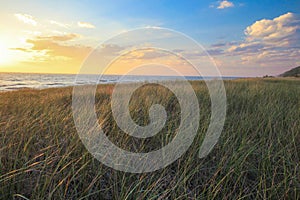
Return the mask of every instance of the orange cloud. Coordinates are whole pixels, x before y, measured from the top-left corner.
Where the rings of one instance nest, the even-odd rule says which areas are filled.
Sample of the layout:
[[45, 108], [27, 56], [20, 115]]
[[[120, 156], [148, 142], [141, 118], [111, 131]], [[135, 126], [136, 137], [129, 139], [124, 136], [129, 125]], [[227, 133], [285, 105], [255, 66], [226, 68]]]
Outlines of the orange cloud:
[[[48, 56], [57, 56], [70, 58], [73, 60], [78, 60], [80, 61], [84, 59], [88, 54], [91, 50], [91, 48], [89, 47], [84, 46], [80, 45], [66, 45], [58, 43], [54, 40], [48, 39], [30, 39], [26, 42], [33, 45], [30, 49], [30, 50], [41, 51], [46, 51]], [[65, 40], [61, 40], [59, 41], [63, 41]]]
[[[32, 46], [29, 48], [24, 48], [20, 47], [16, 48], [11, 48], [11, 50], [22, 51], [27, 53], [30, 58], [21, 62], [20, 64], [32, 68], [32, 66], [38, 66], [42, 69], [35, 69], [35, 71], [53, 72], [62, 71], [68, 73], [73, 73], [77, 71], [81, 64], [92, 49], [91, 47], [80, 45], [73, 44], [69, 44], [69, 42], [81, 36], [77, 34], [71, 33], [63, 35], [43, 36], [38, 36], [32, 39], [27, 39], [26, 43]], [[57, 67], [61, 67], [58, 71]]]

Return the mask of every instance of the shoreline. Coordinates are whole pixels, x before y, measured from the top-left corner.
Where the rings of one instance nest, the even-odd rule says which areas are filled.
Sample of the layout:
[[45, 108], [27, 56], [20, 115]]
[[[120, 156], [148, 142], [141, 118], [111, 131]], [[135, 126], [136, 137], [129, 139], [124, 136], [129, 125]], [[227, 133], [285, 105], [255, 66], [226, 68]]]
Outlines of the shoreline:
[[[91, 84], [102, 84], [122, 82], [126, 83], [129, 82], [155, 81], [179, 80], [183, 78], [187, 80], [208, 80], [213, 79], [219, 77], [204, 77], [188, 76], [184, 77], [170, 76], [146, 76], [130, 75], [126, 76], [114, 75], [105, 75], [101, 76], [97, 75], [79, 75], [81, 76], [73, 75], [68, 75], [60, 74], [62, 75], [46, 74], [17, 74], [19, 73], [12, 74], [10, 73], [6, 74], [0, 73], [0, 91], [6, 91], [22, 89], [26, 88], [41, 89], [46, 88], [61, 87], [78, 85]], [[244, 77], [220, 77], [224, 80], [242, 78]]]
[[[225, 82], [230, 81], [238, 81], [249, 80], [253, 81], [258, 80], [280, 81], [300, 81], [300, 78], [298, 77], [237, 77], [233, 79], [221, 79]], [[33, 90], [34, 91], [39, 91], [43, 90], [52, 89], [68, 88], [78, 86], [82, 86], [95, 85], [93, 84], [83, 84], [81, 85], [71, 85], [47, 87], [42, 88], [26, 87], [14, 88], [10, 88], [7, 90], [1, 90], [0, 88], [0, 94], [8, 92], [27, 91]], [[118, 83], [119, 82], [104, 82], [102, 83], [98, 83], [97, 86], [108, 85], [114, 85]], [[121, 83], [122, 84], [133, 84], [137, 82], [147, 82], [147, 80], [145, 81], [133, 81], [135, 80]], [[200, 81], [198, 82], [209, 81], [209, 80], [200, 79], [202, 80], [187, 80], [190, 82], [195, 82]], [[174, 79], [175, 80], [153, 80], [158, 82], [173, 81], [179, 81]]]

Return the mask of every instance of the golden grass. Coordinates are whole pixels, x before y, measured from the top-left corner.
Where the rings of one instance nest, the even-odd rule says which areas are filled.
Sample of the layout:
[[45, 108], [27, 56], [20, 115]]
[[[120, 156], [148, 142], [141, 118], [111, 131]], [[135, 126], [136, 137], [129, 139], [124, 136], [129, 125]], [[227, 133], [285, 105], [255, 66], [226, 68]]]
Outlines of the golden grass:
[[[72, 98], [72, 88], [60, 88], [41, 90], [28, 90], [0, 93], [0, 199], [159, 199], [300, 199], [299, 159], [300, 145], [300, 79], [276, 79], [250, 79], [225, 81], [228, 101], [228, 107], [226, 120], [223, 132], [218, 143], [208, 157], [202, 159], [198, 159], [198, 151], [209, 123], [210, 109], [210, 101], [204, 81], [191, 81], [200, 103], [201, 119], [198, 134], [189, 150], [179, 159], [168, 167], [151, 173], [139, 174], [133, 174], [117, 171], [105, 166], [91, 156], [84, 147], [77, 135], [72, 116], [71, 104]], [[165, 106], [168, 116], [167, 124], [162, 131], [152, 138], [142, 139], [133, 138], [120, 131], [113, 119], [109, 104], [113, 85], [100, 85], [97, 91], [96, 100], [96, 108], [100, 122], [109, 138], [123, 149], [134, 151], [148, 151], [157, 149], [171, 140], [180, 121], [180, 106], [172, 93], [163, 87], [150, 85], [136, 91], [132, 99], [130, 107], [132, 116], [136, 123], [143, 125], [148, 123], [148, 107], [154, 103], [160, 103]]]

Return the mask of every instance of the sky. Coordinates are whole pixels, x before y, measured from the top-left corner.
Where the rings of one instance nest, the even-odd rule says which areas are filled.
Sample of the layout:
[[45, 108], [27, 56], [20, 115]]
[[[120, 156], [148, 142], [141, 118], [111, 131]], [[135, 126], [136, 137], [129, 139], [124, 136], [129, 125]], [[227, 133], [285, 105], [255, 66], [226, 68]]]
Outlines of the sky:
[[[252, 76], [277, 75], [292, 68], [300, 65], [300, 0], [226, 0], [214, 1], [202, 0], [180, 1], [162, 0], [140, 1], [136, 0], [94, 1], [36, 1], [32, 0], [24, 1], [0, 1], [0, 72], [58, 73], [77, 74], [89, 54], [97, 49], [104, 55], [98, 55], [98, 59], [109, 54], [111, 59], [128, 47], [121, 42], [112, 44], [106, 42], [111, 38], [131, 30], [147, 27], [172, 29], [190, 37], [203, 46], [206, 52], [210, 55], [220, 72], [224, 76]], [[158, 50], [149, 49], [147, 50], [137, 50], [127, 54], [114, 63], [114, 66], [106, 73], [122, 74], [129, 70], [131, 66], [145, 63], [149, 61], [173, 66], [177, 69], [183, 69], [184, 75], [194, 75], [194, 71], [181, 66], [187, 65], [175, 56]], [[172, 52], [187, 56], [188, 59], [203, 60], [203, 52], [185, 47], [180, 48], [180, 42], [164, 37], [157, 40], [168, 44]], [[203, 70], [209, 74], [209, 65], [202, 61]], [[149, 43], [149, 38], [140, 39], [140, 43]], [[155, 74], [165, 75], [163, 71], [155, 71]], [[179, 45], [172, 49], [175, 43]]]

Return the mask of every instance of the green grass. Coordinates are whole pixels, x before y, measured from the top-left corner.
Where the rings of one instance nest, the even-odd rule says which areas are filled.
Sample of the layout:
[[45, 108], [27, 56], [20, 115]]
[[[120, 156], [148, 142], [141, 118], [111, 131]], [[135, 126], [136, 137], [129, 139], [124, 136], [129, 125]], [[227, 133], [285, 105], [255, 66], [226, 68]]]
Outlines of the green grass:
[[[91, 156], [81, 142], [76, 132], [72, 116], [71, 104], [72, 96], [72, 88], [61, 88], [42, 90], [27, 90], [12, 92], [0, 93], [0, 199], [141, 199], [300, 199], [300, 168], [299, 164], [300, 142], [300, 79], [246, 79], [240, 80], [225, 81], [227, 96], [227, 115], [224, 128], [218, 143], [207, 157], [203, 159], [198, 159], [198, 151], [210, 121], [210, 101], [205, 83], [199, 81], [192, 82], [200, 103], [201, 117], [199, 131], [192, 145], [186, 153], [174, 163], [163, 169], [150, 173], [134, 174], [117, 171], [105, 166]], [[160, 86], [150, 85], [136, 91], [132, 98], [130, 108], [132, 117], [137, 124], [144, 125], [148, 123], [148, 107], [154, 103], [160, 103], [165, 106], [168, 116], [166, 125], [161, 132], [152, 138], [142, 139], [133, 138], [120, 131], [113, 119], [109, 104], [113, 85], [101, 85], [98, 89], [96, 109], [101, 123], [105, 132], [110, 139], [124, 149], [139, 152], [145, 152], [158, 149], [173, 139], [174, 133], [180, 122], [180, 107], [174, 95], [168, 90]]]

